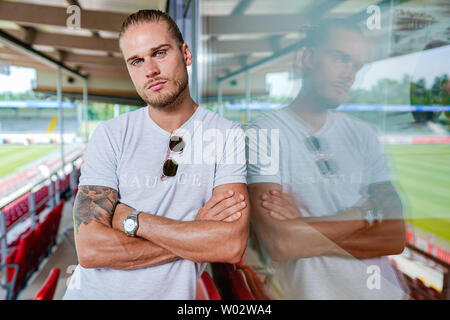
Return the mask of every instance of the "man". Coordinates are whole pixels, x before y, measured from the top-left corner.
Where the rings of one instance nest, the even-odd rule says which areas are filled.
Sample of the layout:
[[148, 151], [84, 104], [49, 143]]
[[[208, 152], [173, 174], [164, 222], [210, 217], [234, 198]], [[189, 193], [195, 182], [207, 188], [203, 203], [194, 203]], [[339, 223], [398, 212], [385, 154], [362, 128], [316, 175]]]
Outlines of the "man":
[[208, 129], [218, 136], [239, 129], [239, 126], [197, 105], [190, 97], [187, 69], [193, 58], [190, 51], [174, 21], [165, 13], [154, 10], [142, 10], [129, 16], [123, 25], [120, 35], [120, 46], [131, 78], [139, 94], [148, 106], [125, 114], [100, 124], [91, 137], [81, 170], [79, 189], [74, 208], [75, 238], [79, 262], [63, 299], [194, 299], [197, 281], [207, 262], [237, 263], [243, 255], [248, 237], [249, 210], [247, 202], [245, 161], [231, 163], [222, 161], [220, 148], [238, 153], [246, 151], [230, 147], [230, 139], [226, 139], [225, 146], [208, 149], [211, 156], [195, 160], [206, 152], [200, 148], [205, 139], [200, 130]]
[[[297, 54], [295, 63], [302, 76], [302, 88], [290, 106], [261, 115], [249, 127], [257, 129], [279, 130], [279, 173], [272, 175], [263, 175], [264, 166], [252, 164], [248, 165], [248, 181], [252, 212], [252, 225], [259, 244], [274, 262], [275, 276], [281, 285], [285, 299], [398, 299], [404, 297], [392, 268], [382, 256], [401, 253], [404, 247], [405, 237], [401, 203], [390, 180], [387, 164], [374, 130], [368, 125], [359, 120], [343, 114], [331, 111], [343, 101], [354, 81], [356, 73], [370, 56], [371, 44], [359, 30], [345, 22], [340, 20], [324, 22], [309, 32], [305, 41], [305, 45]], [[265, 142], [249, 140], [249, 149], [255, 151], [256, 146]]]

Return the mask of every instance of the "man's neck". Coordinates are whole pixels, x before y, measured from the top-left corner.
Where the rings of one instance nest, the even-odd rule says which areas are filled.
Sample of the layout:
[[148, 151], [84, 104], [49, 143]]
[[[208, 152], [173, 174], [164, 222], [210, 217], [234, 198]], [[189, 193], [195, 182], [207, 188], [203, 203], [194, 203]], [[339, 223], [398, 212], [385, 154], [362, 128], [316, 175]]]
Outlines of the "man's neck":
[[170, 105], [166, 106], [163, 108], [156, 108], [149, 105], [149, 115], [154, 122], [165, 131], [172, 133], [179, 128], [193, 115], [196, 110], [198, 106], [192, 99], [189, 94], [189, 90], [185, 90], [187, 91], [182, 93], [183, 96], [177, 101]]
[[317, 98], [310, 94], [301, 91], [291, 104], [292, 111], [293, 111], [314, 131], [318, 131], [325, 124], [327, 117], [327, 108], [324, 108], [323, 101], [319, 101]]

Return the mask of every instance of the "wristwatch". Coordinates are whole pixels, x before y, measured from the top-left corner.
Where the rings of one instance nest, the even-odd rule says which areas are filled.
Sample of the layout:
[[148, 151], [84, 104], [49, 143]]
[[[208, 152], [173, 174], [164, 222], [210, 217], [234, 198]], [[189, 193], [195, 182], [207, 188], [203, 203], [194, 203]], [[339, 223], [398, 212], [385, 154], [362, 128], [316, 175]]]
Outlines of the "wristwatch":
[[140, 211], [136, 210], [129, 215], [127, 217], [123, 222], [123, 229], [126, 235], [131, 237], [135, 237], [138, 227], [138, 216], [140, 213]]
[[375, 210], [369, 208], [364, 211], [364, 218], [366, 221], [369, 227], [373, 226], [377, 220], [377, 218]]

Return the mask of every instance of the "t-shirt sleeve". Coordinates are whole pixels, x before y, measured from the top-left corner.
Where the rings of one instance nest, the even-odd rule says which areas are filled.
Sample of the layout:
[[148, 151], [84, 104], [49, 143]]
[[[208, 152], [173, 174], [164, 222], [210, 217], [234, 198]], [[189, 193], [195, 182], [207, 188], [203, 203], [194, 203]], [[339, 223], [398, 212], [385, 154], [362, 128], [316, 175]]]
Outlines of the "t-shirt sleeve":
[[279, 129], [263, 128], [264, 126], [254, 123], [246, 129], [246, 151], [248, 164], [247, 165], [247, 178], [248, 184], [263, 183], [273, 183], [282, 184], [282, 179], [280, 169], [280, 150]]
[[247, 183], [246, 176], [245, 140], [245, 135], [243, 130], [237, 123], [231, 127], [233, 128], [226, 130], [226, 137], [223, 152], [216, 166], [214, 181], [214, 187], [225, 184], [234, 183]]
[[118, 151], [112, 137], [104, 123], [100, 123], [92, 134], [83, 157], [83, 163], [81, 167], [81, 172], [79, 185], [96, 185], [109, 187], [118, 190], [118, 180], [116, 172], [117, 164], [117, 157]]

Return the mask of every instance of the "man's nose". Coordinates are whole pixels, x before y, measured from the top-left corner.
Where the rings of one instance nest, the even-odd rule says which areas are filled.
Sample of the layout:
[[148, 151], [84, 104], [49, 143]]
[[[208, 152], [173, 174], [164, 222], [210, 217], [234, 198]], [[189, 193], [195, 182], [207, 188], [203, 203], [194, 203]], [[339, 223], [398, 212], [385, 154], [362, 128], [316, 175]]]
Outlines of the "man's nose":
[[160, 72], [158, 64], [151, 59], [145, 61], [145, 65], [146, 75], [147, 78], [151, 78], [159, 74]]

